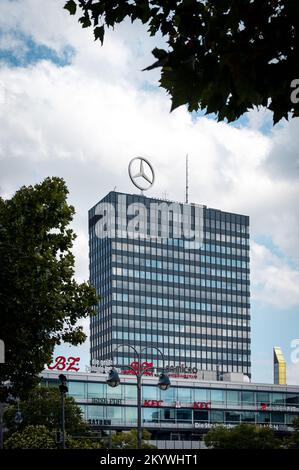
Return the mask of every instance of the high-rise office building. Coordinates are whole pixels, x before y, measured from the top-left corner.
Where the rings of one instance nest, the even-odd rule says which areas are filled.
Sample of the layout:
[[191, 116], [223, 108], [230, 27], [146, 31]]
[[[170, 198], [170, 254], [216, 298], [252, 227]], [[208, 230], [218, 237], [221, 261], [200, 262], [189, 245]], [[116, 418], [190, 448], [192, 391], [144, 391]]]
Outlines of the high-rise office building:
[[91, 321], [91, 360], [113, 359], [116, 364], [129, 364], [135, 359], [131, 350], [124, 346], [116, 347], [123, 344], [130, 344], [139, 349], [145, 347], [144, 359], [162, 367], [161, 357], [149, 346], [153, 345], [163, 351], [167, 368], [178, 367], [189, 372], [201, 371], [238, 372], [251, 376], [250, 339], [249, 225], [249, 217], [222, 211], [195, 204], [187, 204], [136, 195], [111, 192], [89, 211], [90, 261], [90, 281], [96, 288], [101, 300]]

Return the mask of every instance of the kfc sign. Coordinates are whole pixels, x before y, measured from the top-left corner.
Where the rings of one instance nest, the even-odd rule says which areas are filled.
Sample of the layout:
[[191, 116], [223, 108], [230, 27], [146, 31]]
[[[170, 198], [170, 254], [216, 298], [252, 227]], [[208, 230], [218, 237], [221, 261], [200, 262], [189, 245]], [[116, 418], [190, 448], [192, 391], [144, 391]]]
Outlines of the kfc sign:
[[210, 409], [211, 407], [211, 403], [209, 402], [194, 402], [193, 404], [193, 408], [196, 409]]
[[80, 357], [72, 357], [72, 356], [67, 358], [64, 356], [57, 356], [54, 361], [54, 365], [50, 365], [49, 364], [48, 369], [52, 370], [65, 371], [71, 371], [78, 372], [80, 369], [79, 365], [80, 359]]
[[143, 405], [145, 407], [161, 407], [163, 403], [163, 400], [144, 400]]

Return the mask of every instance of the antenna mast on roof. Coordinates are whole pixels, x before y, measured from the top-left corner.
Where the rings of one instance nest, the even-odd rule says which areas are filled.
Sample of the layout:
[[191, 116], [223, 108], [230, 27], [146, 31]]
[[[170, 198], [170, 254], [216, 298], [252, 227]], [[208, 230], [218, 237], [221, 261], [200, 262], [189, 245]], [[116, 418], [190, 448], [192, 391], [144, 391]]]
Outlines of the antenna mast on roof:
[[188, 177], [189, 179], [188, 168], [188, 153], [186, 156], [186, 199], [185, 201], [187, 205], [189, 201], [189, 184]]

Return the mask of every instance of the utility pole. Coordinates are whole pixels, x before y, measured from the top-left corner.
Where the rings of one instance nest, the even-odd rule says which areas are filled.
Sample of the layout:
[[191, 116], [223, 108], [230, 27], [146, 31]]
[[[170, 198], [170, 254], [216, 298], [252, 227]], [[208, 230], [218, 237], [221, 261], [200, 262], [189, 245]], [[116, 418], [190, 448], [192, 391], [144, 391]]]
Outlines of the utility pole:
[[65, 449], [65, 400], [65, 396], [68, 391], [68, 388], [66, 384], [67, 383], [67, 379], [65, 375], [61, 374], [60, 373], [59, 378], [60, 383], [59, 388], [61, 395], [61, 418], [62, 438], [62, 448]]

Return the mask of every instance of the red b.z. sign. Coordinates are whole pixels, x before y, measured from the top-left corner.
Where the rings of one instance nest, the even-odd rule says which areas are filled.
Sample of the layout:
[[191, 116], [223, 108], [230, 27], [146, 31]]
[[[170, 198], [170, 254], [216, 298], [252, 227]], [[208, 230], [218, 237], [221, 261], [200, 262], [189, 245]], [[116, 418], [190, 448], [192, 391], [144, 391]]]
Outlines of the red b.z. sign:
[[55, 358], [55, 362], [54, 365], [51, 365], [47, 367], [51, 370], [68, 371], [75, 371], [75, 372], [79, 371], [80, 367], [75, 367], [78, 366], [80, 361], [80, 357], [70, 357], [66, 358], [65, 356], [59, 356]]

